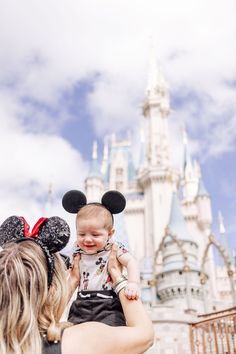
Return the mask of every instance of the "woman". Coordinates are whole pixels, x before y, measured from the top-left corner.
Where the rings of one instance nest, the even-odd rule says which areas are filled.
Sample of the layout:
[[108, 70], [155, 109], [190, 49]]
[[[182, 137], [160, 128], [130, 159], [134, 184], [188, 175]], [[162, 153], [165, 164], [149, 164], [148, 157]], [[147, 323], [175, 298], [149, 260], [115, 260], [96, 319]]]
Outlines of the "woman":
[[[51, 248], [47, 253], [48, 244], [39, 231], [36, 239], [21, 236], [17, 241], [15, 239], [9, 240], [9, 230], [6, 241], [0, 243], [3, 248], [0, 254], [0, 354], [7, 354], [103, 354], [118, 353], [136, 354], [145, 352], [153, 343], [153, 331], [152, 324], [139, 300], [135, 301], [128, 300], [124, 293], [126, 282], [122, 277], [120, 269], [116, 259], [116, 244], [112, 251], [109, 263], [109, 270], [115, 289], [119, 295], [127, 323], [127, 327], [112, 327], [96, 322], [85, 323], [68, 327], [71, 324], [59, 322], [61, 316], [71, 294], [78, 285], [79, 256], [75, 257], [73, 266], [68, 280], [68, 273], [61, 256], [54, 250], [52, 267], [49, 262], [52, 252]], [[0, 228], [0, 239], [2, 233]], [[39, 241], [41, 236], [43, 242]]]

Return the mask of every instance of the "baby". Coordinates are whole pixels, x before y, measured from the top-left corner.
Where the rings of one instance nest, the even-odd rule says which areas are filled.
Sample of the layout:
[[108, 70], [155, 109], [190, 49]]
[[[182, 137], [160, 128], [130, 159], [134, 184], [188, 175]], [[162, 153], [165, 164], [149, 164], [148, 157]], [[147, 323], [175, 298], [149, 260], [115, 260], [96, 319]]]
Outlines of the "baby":
[[76, 253], [80, 253], [81, 258], [80, 263], [80, 284], [78, 290], [77, 298], [72, 304], [69, 313], [68, 320], [74, 323], [80, 323], [90, 321], [99, 321], [114, 326], [125, 325], [125, 321], [121, 305], [118, 296], [118, 291], [125, 287], [125, 295], [130, 300], [136, 300], [139, 296], [139, 273], [136, 261], [124, 246], [120, 243], [118, 243], [117, 257], [120, 263], [125, 267], [127, 274], [127, 281], [124, 276], [117, 285], [112, 284], [107, 268], [110, 253], [113, 242], [112, 237], [115, 231], [113, 227], [113, 214], [121, 212], [125, 207], [125, 199], [123, 195], [116, 191], [107, 192], [103, 197], [101, 203], [92, 203], [86, 204], [86, 198], [80, 191], [69, 191], [64, 195], [62, 203], [65, 209], [70, 212], [77, 212], [76, 220], [77, 242], [77, 246]]

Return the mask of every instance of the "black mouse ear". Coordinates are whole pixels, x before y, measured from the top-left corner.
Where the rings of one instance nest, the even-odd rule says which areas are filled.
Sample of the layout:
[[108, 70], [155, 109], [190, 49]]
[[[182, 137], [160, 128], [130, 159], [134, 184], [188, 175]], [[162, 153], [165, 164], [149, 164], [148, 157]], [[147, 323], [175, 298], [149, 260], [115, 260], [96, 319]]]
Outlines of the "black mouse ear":
[[25, 226], [24, 222], [22, 218], [18, 216], [10, 216], [1, 224], [0, 229], [0, 246], [1, 246], [8, 242], [15, 241], [18, 239], [24, 238], [24, 232]]
[[81, 191], [75, 190], [71, 190], [67, 192], [66, 192], [63, 197], [62, 200], [62, 205], [65, 210], [70, 213], [77, 213], [81, 207], [87, 204], [87, 200], [85, 195]]
[[45, 220], [40, 227], [38, 233], [38, 238], [47, 248], [51, 253], [59, 252], [61, 250], [66, 246], [69, 240], [70, 236], [70, 230], [69, 226], [65, 220], [57, 216], [53, 216]]
[[116, 214], [122, 212], [124, 209], [126, 205], [126, 200], [124, 196], [119, 192], [114, 190], [105, 193], [102, 198], [101, 202], [112, 214]]

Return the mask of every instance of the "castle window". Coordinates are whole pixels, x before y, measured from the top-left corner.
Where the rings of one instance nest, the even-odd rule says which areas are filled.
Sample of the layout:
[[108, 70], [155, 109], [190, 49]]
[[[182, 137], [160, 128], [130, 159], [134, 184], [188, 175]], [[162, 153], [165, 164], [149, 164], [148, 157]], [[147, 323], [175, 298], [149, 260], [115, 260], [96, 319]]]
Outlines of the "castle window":
[[123, 177], [123, 168], [116, 168], [116, 176], [118, 179], [122, 179]]
[[123, 182], [116, 182], [116, 190], [121, 191], [123, 190]]

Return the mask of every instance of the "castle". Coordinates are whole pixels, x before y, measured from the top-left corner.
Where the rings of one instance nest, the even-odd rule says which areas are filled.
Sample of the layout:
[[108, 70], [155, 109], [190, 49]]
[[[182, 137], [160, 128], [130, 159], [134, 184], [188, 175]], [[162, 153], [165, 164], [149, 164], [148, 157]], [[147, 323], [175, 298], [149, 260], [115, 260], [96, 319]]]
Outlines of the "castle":
[[[126, 242], [140, 264], [142, 295], [142, 299], [150, 312], [156, 331], [156, 339], [154, 347], [148, 352], [152, 353], [169, 354], [176, 353], [187, 354], [191, 353], [188, 324], [195, 321], [198, 314], [210, 313], [225, 308], [235, 306], [234, 271], [232, 260], [227, 252], [227, 245], [220, 245], [212, 233], [212, 220], [211, 199], [204, 185], [199, 164], [191, 158], [188, 147], [186, 133], [183, 137], [183, 166], [176, 168], [171, 161], [169, 136], [170, 98], [168, 85], [154, 58], [151, 62], [145, 101], [143, 105], [143, 121], [144, 129], [140, 141], [140, 151], [135, 152], [139, 155], [138, 166], [134, 165], [130, 139], [119, 141], [113, 136], [111, 141], [104, 143], [103, 161], [99, 162], [96, 143], [94, 144], [90, 171], [85, 181], [85, 192], [89, 201], [100, 201], [102, 194], [107, 190], [115, 189], [121, 191], [127, 199], [127, 204], [124, 214], [116, 218], [116, 228], [121, 241]], [[213, 253], [213, 246], [217, 249], [223, 261], [221, 266], [216, 265]], [[224, 225], [221, 219], [221, 236], [224, 241]]]

